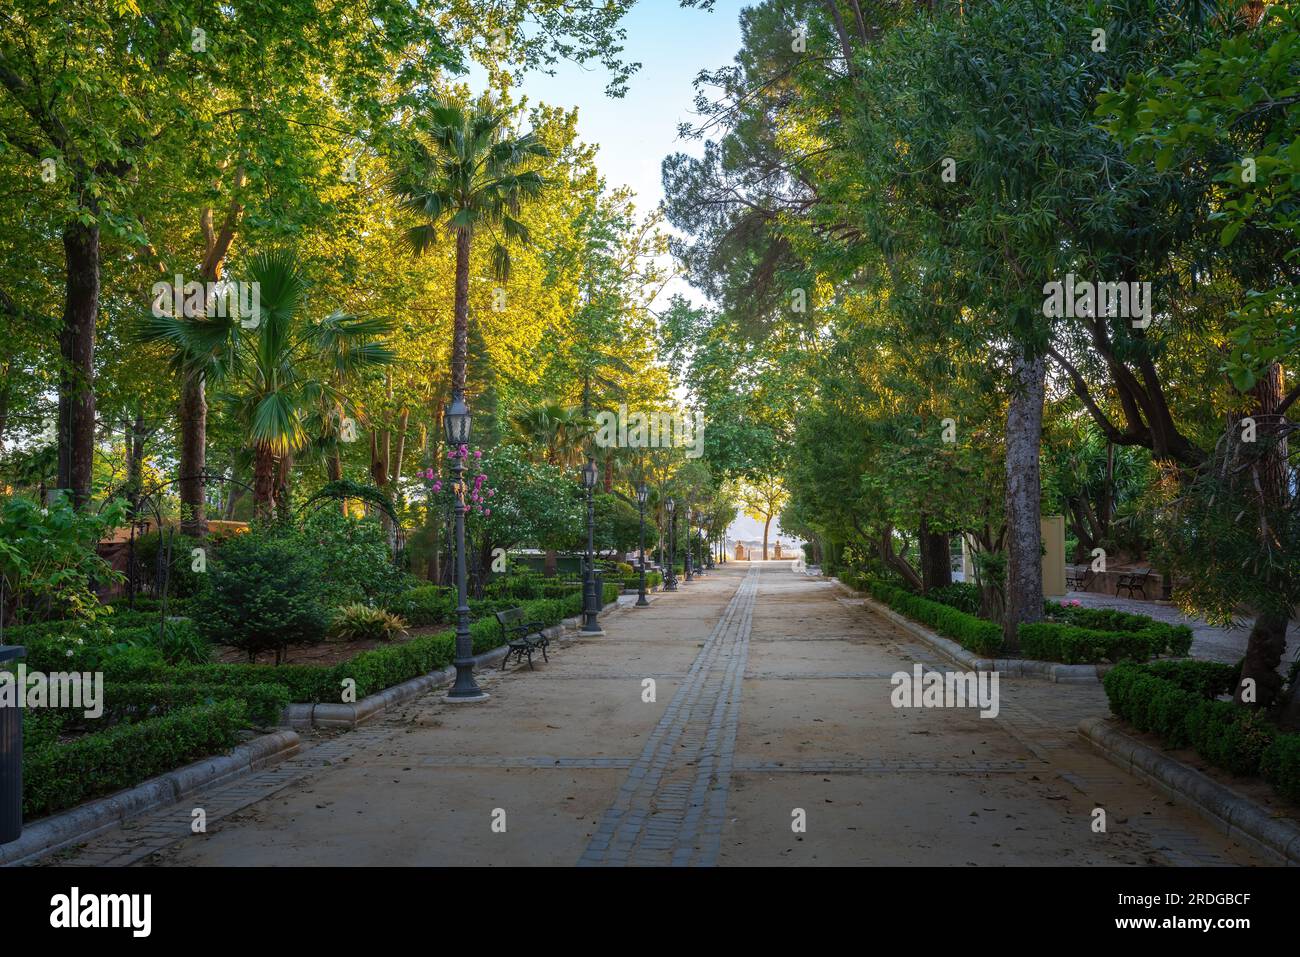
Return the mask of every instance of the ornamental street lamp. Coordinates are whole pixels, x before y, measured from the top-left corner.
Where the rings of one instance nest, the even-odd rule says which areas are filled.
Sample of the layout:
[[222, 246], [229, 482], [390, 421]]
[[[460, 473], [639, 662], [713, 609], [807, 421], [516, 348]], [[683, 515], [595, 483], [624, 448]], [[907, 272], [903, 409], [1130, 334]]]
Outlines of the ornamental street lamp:
[[582, 470], [582, 480], [586, 493], [587, 515], [587, 533], [586, 572], [584, 580], [584, 597], [583, 608], [584, 622], [580, 632], [590, 635], [599, 635], [604, 633], [597, 620], [597, 604], [594, 545], [594, 492], [598, 477], [598, 470], [594, 459], [590, 457]]
[[677, 580], [675, 570], [676, 539], [675, 510], [676, 504], [674, 499], [670, 497], [664, 502], [669, 518], [670, 526], [668, 559], [666, 571], [667, 575], [664, 591], [677, 591]]
[[477, 701], [489, 697], [477, 685], [473, 672], [472, 641], [469, 625], [469, 608], [467, 602], [467, 582], [465, 540], [466, 489], [463, 477], [471, 428], [471, 415], [462, 393], [458, 391], [453, 395], [451, 404], [444, 416], [446, 438], [452, 453], [453, 471], [453, 491], [455, 499], [455, 562], [458, 598], [454, 664], [456, 669], [455, 682], [447, 697], [455, 701]]
[[648, 498], [648, 488], [643, 480], [637, 484], [636, 495], [639, 510], [640, 530], [639, 555], [639, 593], [635, 607], [648, 607], [650, 603], [648, 602], [646, 584], [645, 557], [645, 508]]
[[684, 562], [685, 566], [685, 581], [689, 583], [694, 580], [691, 551], [692, 551], [692, 523], [694, 512], [688, 499], [685, 515], [686, 521], [686, 530], [685, 541], [686, 545]]

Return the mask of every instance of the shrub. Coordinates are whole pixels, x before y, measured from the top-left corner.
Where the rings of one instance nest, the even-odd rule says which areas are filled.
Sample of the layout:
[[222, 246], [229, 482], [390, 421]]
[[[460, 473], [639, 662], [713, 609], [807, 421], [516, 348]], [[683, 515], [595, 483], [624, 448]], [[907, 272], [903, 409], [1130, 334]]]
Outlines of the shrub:
[[948, 585], [932, 589], [924, 596], [928, 599], [947, 605], [969, 614], [975, 615], [979, 612], [981, 604], [981, 589], [973, 583], [961, 582], [955, 582]]
[[131, 682], [107, 682], [104, 691], [103, 714], [96, 718], [85, 718], [83, 710], [61, 709], [45, 712], [58, 716], [60, 730], [84, 729], [98, 731], [112, 725], [143, 721], [187, 707], [210, 704], [223, 700], [238, 700], [244, 702], [249, 723], [260, 725], [275, 725], [289, 702], [289, 694], [284, 686], [272, 683], [250, 684], [233, 687], [227, 685], [194, 683], [182, 684]]
[[23, 750], [24, 818], [33, 819], [98, 796], [132, 786], [144, 779], [233, 746], [247, 721], [245, 703], [238, 700], [224, 700], [182, 709], [138, 723], [123, 724], [68, 742], [52, 742]]
[[27, 498], [10, 494], [0, 506], [0, 575], [9, 609], [7, 618], [18, 623], [54, 618], [93, 618], [104, 613], [96, 594], [96, 588], [122, 579], [96, 551], [96, 544], [124, 520], [125, 504], [121, 499], [108, 503], [101, 513], [75, 507], [65, 493], [57, 492], [46, 508]]
[[1264, 752], [1260, 763], [1262, 776], [1267, 780], [1284, 796], [1293, 802], [1300, 803], [1300, 734], [1279, 734]]
[[[135, 542], [135, 553], [144, 583], [151, 591], [160, 592], [163, 585], [159, 572], [166, 576], [166, 586], [169, 599], [193, 597], [198, 594], [202, 584], [203, 574], [193, 570], [192, 549], [198, 546], [210, 550], [213, 543], [206, 540], [173, 532], [160, 535], [156, 529], [139, 536]], [[170, 561], [166, 561], [165, 556], [160, 556], [160, 548], [164, 553], [170, 545]]]
[[389, 608], [395, 599], [410, 588], [416, 580], [396, 565], [391, 554], [386, 530], [377, 518], [356, 519], [344, 516], [334, 509], [322, 508], [310, 516], [299, 530], [288, 533], [288, 537], [321, 566], [318, 574], [320, 601], [326, 608], [365, 601]]
[[862, 583], [873, 597], [897, 611], [932, 627], [941, 634], [956, 641], [970, 651], [984, 655], [996, 655], [1003, 647], [1002, 629], [997, 625], [938, 602], [931, 601], [891, 585], [877, 581], [867, 581]]
[[407, 623], [398, 615], [360, 603], [355, 603], [339, 607], [336, 611], [329, 629], [331, 637], [344, 641], [391, 641], [407, 630]]
[[204, 588], [196, 602], [195, 621], [200, 633], [211, 642], [229, 644], [246, 652], [251, 663], [259, 652], [273, 649], [279, 662], [288, 644], [318, 642], [323, 636], [328, 618], [311, 584], [316, 570], [297, 545], [285, 537], [260, 531], [234, 537], [222, 546], [215, 560], [209, 563]]
[[394, 612], [401, 615], [411, 626], [420, 627], [439, 624], [450, 621], [454, 616], [456, 604], [456, 593], [454, 588], [430, 584], [408, 589], [389, 606]]
[[1141, 730], [1157, 734], [1168, 747], [1192, 747], [1209, 763], [1238, 775], [1261, 775], [1290, 800], [1300, 799], [1300, 734], [1278, 732], [1264, 712], [1215, 698], [1232, 690], [1239, 673], [1239, 667], [1208, 662], [1180, 661], [1143, 664], [1124, 663], [1109, 671], [1103, 682], [1112, 713]]

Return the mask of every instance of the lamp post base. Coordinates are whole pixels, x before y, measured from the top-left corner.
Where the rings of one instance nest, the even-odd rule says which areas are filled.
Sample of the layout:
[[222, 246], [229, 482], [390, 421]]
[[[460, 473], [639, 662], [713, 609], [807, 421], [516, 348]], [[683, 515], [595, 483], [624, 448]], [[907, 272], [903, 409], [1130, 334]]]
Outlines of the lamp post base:
[[479, 690], [476, 694], [464, 696], [457, 696], [450, 692], [443, 696], [443, 700], [449, 703], [454, 704], [475, 703], [484, 701], [491, 697], [489, 693]]

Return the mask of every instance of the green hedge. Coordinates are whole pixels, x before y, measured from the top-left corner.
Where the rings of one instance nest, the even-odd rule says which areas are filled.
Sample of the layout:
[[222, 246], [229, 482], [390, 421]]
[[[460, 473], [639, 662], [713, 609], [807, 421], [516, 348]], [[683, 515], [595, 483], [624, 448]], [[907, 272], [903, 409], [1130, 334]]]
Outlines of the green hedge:
[[[1163, 654], [1181, 658], [1189, 653], [1193, 635], [1186, 625], [1170, 625], [1144, 616], [1098, 609], [1073, 608], [1048, 603], [1049, 612], [1069, 617], [1069, 623], [1045, 621], [1020, 625], [1017, 631], [1022, 658], [1074, 664], [1129, 660], [1144, 661]], [[890, 607], [929, 626], [977, 654], [995, 655], [1004, 649], [1001, 627], [962, 610], [974, 601], [973, 586], [955, 585], [933, 591], [934, 598], [917, 595], [900, 587], [875, 579], [864, 573], [846, 570], [837, 577], [849, 587], [867, 592]]]
[[[156, 662], [110, 659], [104, 668], [107, 681], [196, 684], [238, 688], [269, 683], [285, 686], [292, 702], [341, 702], [346, 680], [354, 681], [357, 699], [449, 665], [454, 660], [454, 630], [446, 630], [366, 651], [348, 661], [329, 667], [290, 664], [280, 665], [218, 664], [170, 667]], [[527, 619], [541, 621], [549, 626], [581, 612], [581, 596], [576, 594], [563, 599], [545, 599], [522, 603]], [[474, 654], [490, 651], [501, 643], [500, 627], [494, 617], [486, 617], [470, 624]], [[617, 586], [606, 585], [606, 594], [611, 602], [617, 598]]]
[[941, 603], [929, 600], [884, 582], [854, 578], [862, 583], [873, 597], [899, 612], [932, 627], [939, 633], [957, 642], [963, 647], [977, 654], [991, 656], [998, 654], [1003, 649], [1003, 634], [999, 626]]
[[1242, 776], [1262, 776], [1289, 800], [1300, 802], [1300, 733], [1280, 733], [1263, 712], [1215, 698], [1232, 690], [1239, 674], [1238, 667], [1206, 662], [1157, 662], [1146, 664], [1124, 663], [1111, 670], [1102, 681], [1113, 713], [1142, 731], [1158, 735], [1168, 748], [1194, 748], [1208, 763]]
[[51, 742], [23, 750], [24, 818], [33, 819], [136, 784], [145, 779], [234, 746], [248, 721], [245, 704], [239, 700], [225, 700], [186, 708], [136, 723], [126, 723], [68, 742]]
[[1107, 631], [1054, 622], [1022, 623], [1017, 630], [1022, 655], [1027, 658], [1072, 664], [1127, 660], [1144, 661], [1160, 655], [1184, 656], [1189, 652], [1192, 635], [1187, 626], [1171, 626], [1149, 620], [1150, 626], [1137, 631]]
[[[79, 713], [24, 715], [24, 728], [29, 734], [24, 760], [24, 808], [28, 818], [48, 814], [102, 794], [109, 793], [233, 745], [241, 728], [274, 723], [288, 702], [341, 701], [345, 679], [355, 681], [357, 699], [452, 664], [454, 657], [454, 631], [446, 630], [401, 644], [378, 647], [336, 666], [219, 664], [168, 666], [150, 649], [127, 648], [102, 660], [105, 677], [105, 714], [99, 719], [116, 725], [63, 743], [56, 738], [65, 727], [90, 726]], [[581, 613], [581, 595], [522, 602], [527, 618], [549, 626]], [[472, 622], [470, 629], [474, 653], [483, 653], [501, 645], [500, 624], [491, 616]], [[607, 582], [603, 594], [608, 603], [616, 602], [622, 586]], [[60, 670], [73, 670], [72, 659], [55, 658]]]

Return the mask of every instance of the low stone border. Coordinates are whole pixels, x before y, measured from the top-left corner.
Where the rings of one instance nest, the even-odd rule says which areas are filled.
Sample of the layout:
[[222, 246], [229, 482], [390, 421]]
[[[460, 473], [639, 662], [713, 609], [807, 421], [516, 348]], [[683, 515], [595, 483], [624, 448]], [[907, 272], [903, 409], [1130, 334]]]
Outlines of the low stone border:
[[1039, 678], [1059, 683], [1098, 683], [1112, 666], [1105, 664], [1082, 664], [1074, 665], [1027, 659], [990, 659], [980, 658], [956, 642], [935, 633], [877, 601], [866, 593], [855, 591], [837, 579], [828, 579], [854, 597], [862, 600], [865, 606], [894, 622], [937, 652], [963, 668], [974, 671], [996, 671], [1006, 676]]
[[1287, 865], [1300, 866], [1300, 827], [1295, 822], [1276, 816], [1254, 801], [1164, 753], [1148, 746], [1121, 730], [1106, 718], [1088, 718], [1079, 724], [1078, 731], [1081, 737], [1115, 765], [1156, 787], [1169, 796], [1191, 807], [1214, 826], [1232, 838], [1244, 842]]
[[[453, 682], [455, 677], [455, 666], [449, 666], [441, 670], [423, 675], [368, 696], [354, 703], [302, 703], [289, 705], [281, 715], [280, 725], [296, 728], [354, 728], [393, 707]], [[552, 640], [563, 641], [575, 637], [582, 618], [577, 616], [543, 630], [543, 635]], [[508, 649], [504, 645], [473, 657], [475, 667], [495, 665], [506, 656]], [[602, 620], [620, 611], [621, 606], [611, 602], [598, 614]], [[573, 636], [566, 635], [569, 631], [576, 632]]]
[[210, 757], [149, 779], [133, 787], [55, 814], [26, 826], [19, 840], [0, 846], [0, 867], [24, 864], [71, 845], [82, 843], [142, 813], [177, 803], [190, 793], [202, 787], [225, 783], [268, 766], [298, 752], [300, 737], [295, 731], [281, 730], [257, 737], [232, 749], [229, 754]]

